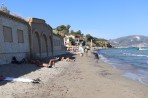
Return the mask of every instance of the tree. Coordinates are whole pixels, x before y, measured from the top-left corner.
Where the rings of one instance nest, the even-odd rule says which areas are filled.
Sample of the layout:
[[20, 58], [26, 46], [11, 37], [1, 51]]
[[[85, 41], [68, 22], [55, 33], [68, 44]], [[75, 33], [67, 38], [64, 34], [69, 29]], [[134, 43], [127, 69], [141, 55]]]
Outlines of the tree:
[[67, 32], [68, 34], [69, 32], [69, 30], [71, 26], [69, 25], [66, 26]]
[[79, 30], [75, 32], [73, 31], [75, 30], [71, 30], [70, 33], [71, 34], [78, 37], [83, 37], [83, 35], [81, 31], [82, 30]]
[[62, 36], [62, 37], [66, 36], [64, 35], [69, 33], [69, 30], [71, 26], [70, 25], [64, 26], [66, 25], [61, 25], [57, 27], [54, 29], [54, 33], [55, 31], [57, 35], [58, 34]]
[[71, 29], [70, 34], [73, 34], [75, 32], [72, 30]]
[[74, 44], [75, 46], [75, 40], [71, 37], [70, 36], [69, 40], [73, 46]]
[[62, 31], [62, 30], [66, 29], [66, 26], [62, 25], [58, 26], [57, 29], [58, 31]]
[[90, 41], [89, 42], [93, 39], [94, 39], [90, 34], [86, 34], [86, 41]]

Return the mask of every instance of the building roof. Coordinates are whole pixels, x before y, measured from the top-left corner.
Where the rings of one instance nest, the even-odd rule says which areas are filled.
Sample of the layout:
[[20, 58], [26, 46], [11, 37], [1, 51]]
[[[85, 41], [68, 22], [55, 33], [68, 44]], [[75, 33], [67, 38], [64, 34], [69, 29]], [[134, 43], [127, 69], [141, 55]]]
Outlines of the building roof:
[[30, 23], [35, 23], [44, 24], [47, 28], [52, 29], [52, 28], [49, 24], [48, 25], [44, 19], [35, 18], [33, 17], [34, 18], [29, 18], [28, 21]]
[[26, 25], [29, 25], [29, 23], [24, 19], [10, 14], [2, 11], [0, 9], [0, 15], [4, 16], [11, 19], [22, 23]]

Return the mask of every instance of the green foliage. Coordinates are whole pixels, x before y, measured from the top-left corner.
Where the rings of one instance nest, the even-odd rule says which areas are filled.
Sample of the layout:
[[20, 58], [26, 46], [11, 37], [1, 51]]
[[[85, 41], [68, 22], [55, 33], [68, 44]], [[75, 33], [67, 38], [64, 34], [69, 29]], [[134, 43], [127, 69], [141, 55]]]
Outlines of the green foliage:
[[70, 36], [69, 40], [73, 46], [74, 44], [75, 46], [75, 40], [71, 37]]
[[72, 30], [71, 30], [70, 34], [75, 35], [73, 36], [83, 37], [83, 35], [81, 31], [82, 30], [79, 30], [75, 32]]
[[86, 40], [87, 42], [93, 40], [94, 39], [90, 34], [86, 34], [85, 38], [86, 36]]
[[74, 34], [74, 30], [72, 30], [71, 29], [70, 34]]
[[[82, 38], [86, 38], [84, 39], [86, 40], [82, 40], [85, 41], [86, 44], [84, 45], [88, 44], [86, 45], [90, 45], [92, 39], [92, 41], [93, 46], [107, 47], [111, 47], [110, 43], [108, 43], [106, 39], [94, 37], [92, 35], [88, 34], [85, 35], [85, 37], [84, 36], [84, 34], [80, 31], [82, 30], [75, 31], [73, 30], [69, 31], [69, 30], [71, 26], [70, 25], [64, 26], [66, 25], [61, 25], [57, 27], [58, 28], [53, 29], [53, 32], [62, 36], [63, 32], [65, 34], [71, 34], [75, 36], [75, 37]], [[74, 40], [71, 36], [70, 41], [72, 45], [75, 45], [75, 38]]]
[[93, 46], [102, 47], [109, 47], [107, 48], [113, 47], [109, 44], [111, 43], [108, 43], [106, 39], [99, 38], [91, 36], [90, 34], [86, 34], [85, 39], [87, 43], [86, 43], [87, 45], [88, 43], [89, 47], [92, 39]]
[[93, 39], [96, 41], [108, 41], [105, 39], [95, 37]]
[[69, 25], [66, 26], [67, 32], [68, 34], [69, 32], [69, 30], [71, 26]]
[[92, 36], [90, 34], [86, 34], [86, 38], [88, 38]]
[[59, 35], [64, 36], [64, 35], [69, 33], [69, 30], [71, 26], [70, 25], [64, 26], [66, 25], [61, 25], [59, 26], [54, 29], [53, 30], [54, 33]]
[[62, 25], [58, 26], [57, 29], [58, 31], [62, 31], [62, 30], [66, 29], [66, 26]]

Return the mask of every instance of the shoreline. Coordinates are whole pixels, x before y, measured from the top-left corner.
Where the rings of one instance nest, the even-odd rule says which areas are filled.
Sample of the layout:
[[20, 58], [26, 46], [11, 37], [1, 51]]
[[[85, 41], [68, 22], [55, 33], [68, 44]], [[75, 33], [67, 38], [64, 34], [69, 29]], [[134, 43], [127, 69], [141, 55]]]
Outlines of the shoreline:
[[77, 61], [73, 62], [67, 62], [61, 61], [56, 63], [57, 69], [51, 68], [52, 69], [46, 68], [42, 68], [29, 73], [21, 77], [32, 78], [40, 78], [42, 83], [38, 84], [27, 83], [15, 82], [9, 82], [3, 85], [0, 85], [0, 97], [3, 98], [55, 98], [98, 98], [96, 97], [103, 98], [109, 98], [107, 97], [114, 98], [147, 98], [148, 96], [148, 90], [147, 92], [148, 87], [136, 81], [131, 80], [123, 77], [120, 75], [124, 72], [121, 70], [115, 69], [111, 66], [96, 58], [94, 54], [89, 52], [87, 56], [85, 55], [82, 57], [78, 56], [80, 55], [75, 55]]
[[[124, 72], [120, 75], [123, 77], [130, 79], [134, 81], [136, 81], [140, 82], [140, 83], [145, 85], [148, 86], [148, 78], [147, 74], [146, 69], [137, 69], [139, 68], [136, 69], [134, 65], [133, 67], [133, 65], [122, 62], [122, 64], [120, 61], [120, 63], [114, 60], [109, 60], [105, 57], [101, 55], [98, 54], [103, 63], [105, 63], [111, 66], [113, 67], [111, 68], [117, 69], [122, 71]], [[97, 55], [97, 52], [96, 53]], [[123, 66], [124, 65], [126, 66]]]

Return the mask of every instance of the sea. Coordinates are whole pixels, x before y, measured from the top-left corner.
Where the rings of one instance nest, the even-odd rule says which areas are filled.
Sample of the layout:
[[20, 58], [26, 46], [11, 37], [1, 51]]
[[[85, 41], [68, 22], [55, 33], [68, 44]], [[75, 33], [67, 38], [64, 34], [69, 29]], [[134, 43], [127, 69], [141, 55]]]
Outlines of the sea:
[[122, 76], [133, 80], [138, 81], [143, 84], [148, 85], [148, 49], [139, 50], [138, 48], [133, 48], [133, 47], [131, 48], [119, 48], [103, 49], [97, 51], [97, 52], [99, 56], [99, 58], [103, 60], [104, 62], [113, 66], [113, 68], [118, 68], [116, 69], [124, 70], [124, 74], [123, 72]]

